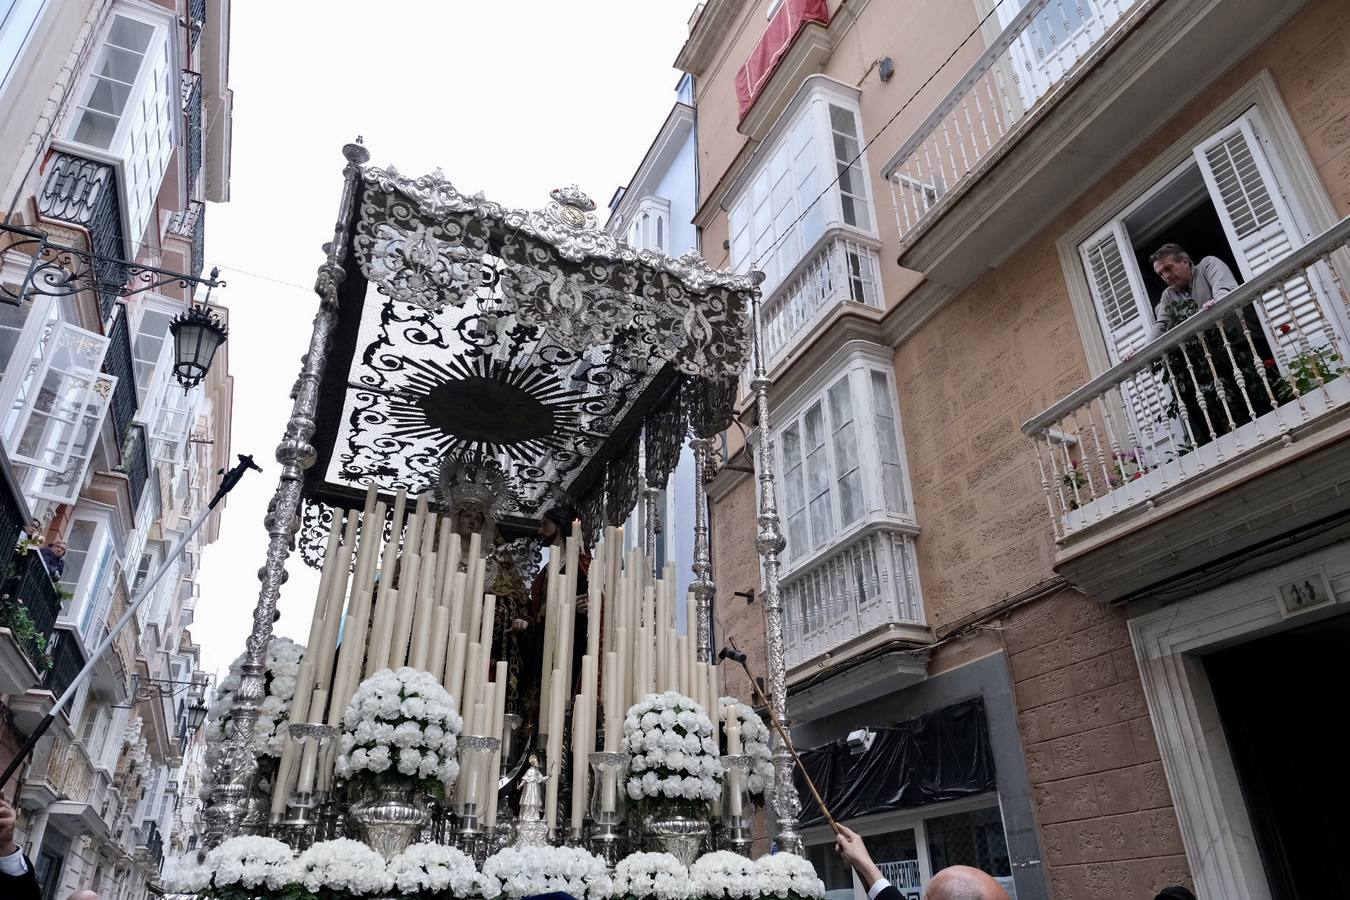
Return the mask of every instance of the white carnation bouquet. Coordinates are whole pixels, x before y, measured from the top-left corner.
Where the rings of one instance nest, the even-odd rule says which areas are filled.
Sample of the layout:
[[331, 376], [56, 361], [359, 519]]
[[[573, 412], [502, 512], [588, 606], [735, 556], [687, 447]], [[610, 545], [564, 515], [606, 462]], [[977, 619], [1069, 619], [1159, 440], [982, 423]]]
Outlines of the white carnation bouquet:
[[641, 807], [678, 808], [682, 813], [705, 817], [711, 805], [720, 799], [724, 772], [711, 721], [703, 708], [691, 699], [673, 690], [664, 693], [648, 695], [629, 709], [624, 724], [623, 750], [631, 757], [626, 787], [628, 795]]
[[[763, 806], [773, 783], [774, 775], [770, 730], [753, 708], [733, 697], [723, 697], [719, 700], [722, 721], [727, 723], [733, 715], [739, 721], [742, 741], [742, 753], [750, 758], [750, 768], [747, 780], [747, 794], [756, 805]], [[725, 724], [722, 737], [725, 743]]]
[[694, 896], [688, 870], [673, 854], [663, 853], [636, 852], [624, 857], [616, 866], [613, 876], [612, 899], [617, 900], [691, 900]]
[[440, 683], [429, 673], [408, 667], [380, 670], [360, 684], [344, 714], [336, 770], [340, 777], [359, 782], [393, 784], [419, 788], [444, 799], [445, 793], [454, 783], [460, 770], [456, 758], [457, 738], [464, 726], [453, 699]]
[[762, 880], [756, 865], [753, 861], [739, 854], [728, 851], [717, 851], [698, 858], [690, 869], [690, 885], [693, 895], [701, 900], [759, 900], [762, 895]]
[[825, 886], [808, 860], [796, 854], [780, 852], [763, 856], [756, 862], [755, 867], [760, 880], [760, 895], [764, 898], [778, 898], [782, 900], [824, 900], [826, 893]]
[[607, 900], [611, 896], [612, 882], [603, 859], [578, 848], [542, 846], [504, 849], [487, 859], [483, 867], [484, 897], [495, 897], [498, 893], [511, 900], [552, 892], [564, 892], [579, 900]]
[[[285, 723], [296, 688], [296, 681], [306, 648], [284, 637], [274, 637], [269, 645], [264, 664], [264, 693], [253, 735], [253, 750], [259, 761], [259, 785], [265, 789], [269, 786], [286, 740]], [[240, 687], [242, 666], [247, 654], [242, 654], [230, 664], [228, 675], [218, 685], [206, 727], [206, 769], [209, 773], [215, 769], [229, 732], [229, 722], [235, 695]]]
[[226, 841], [206, 854], [204, 861], [200, 865], [190, 858], [179, 858], [166, 865], [163, 881], [172, 892], [198, 894], [221, 900], [240, 900], [283, 890], [298, 880], [298, 871], [292, 850], [288, 845], [276, 839], [258, 836], [239, 836]]
[[436, 898], [440, 900], [474, 900], [488, 896], [484, 891], [486, 879], [479, 874], [472, 859], [456, 848], [433, 843], [418, 843], [410, 846], [388, 862], [386, 871], [392, 882], [393, 890], [400, 894]]
[[389, 893], [392, 883], [384, 858], [366, 843], [350, 839], [342, 838], [315, 843], [295, 860], [295, 882], [309, 892], [326, 896], [355, 897], [382, 895]]

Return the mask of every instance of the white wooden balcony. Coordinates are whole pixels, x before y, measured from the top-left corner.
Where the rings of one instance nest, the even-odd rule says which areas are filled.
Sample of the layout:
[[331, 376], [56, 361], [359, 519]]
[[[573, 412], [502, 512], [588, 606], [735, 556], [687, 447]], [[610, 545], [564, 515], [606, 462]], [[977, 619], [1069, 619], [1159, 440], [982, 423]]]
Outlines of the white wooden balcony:
[[[1241, 56], [1264, 41], [1305, 4], [1307, 0], [995, 0], [980, 29], [961, 50], [980, 54], [880, 170], [890, 184], [901, 246], [898, 263], [923, 273], [932, 286], [961, 291], [1052, 221], [1085, 189], [1091, 186]], [[932, 102], [922, 93], [916, 102]]]
[[1104, 600], [1126, 595], [1168, 576], [1258, 545], [1307, 522], [1324, 522], [1350, 505], [1350, 499], [1333, 487], [1350, 473], [1350, 347], [1345, 328], [1350, 305], [1344, 278], [1350, 237], [1349, 217], [1212, 305], [1196, 313], [1022, 426], [1034, 443], [1052, 529], [1059, 546], [1057, 569]]
[[873, 241], [844, 229], [836, 228], [828, 231], [816, 245], [772, 292], [762, 305], [763, 335], [766, 368], [771, 369], [790, 354], [815, 325], [841, 304], [852, 303], [880, 309], [882, 305], [878, 255]]
[[874, 525], [847, 539], [791, 572], [781, 583], [785, 620], [785, 653], [788, 670], [834, 661], [874, 637], [902, 636], [923, 641], [927, 636], [919, 590], [912, 529], [901, 531], [887, 525]]

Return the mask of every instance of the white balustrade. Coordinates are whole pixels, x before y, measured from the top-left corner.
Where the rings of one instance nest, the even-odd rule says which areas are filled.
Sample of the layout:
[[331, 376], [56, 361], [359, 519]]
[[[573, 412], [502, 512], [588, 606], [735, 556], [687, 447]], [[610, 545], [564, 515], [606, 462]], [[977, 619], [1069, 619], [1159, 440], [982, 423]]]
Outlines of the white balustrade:
[[1332, 257], [1350, 244], [1349, 217], [1237, 289], [1180, 322], [1125, 361], [1108, 370], [1024, 425], [1022, 431], [1036, 443], [1040, 476], [1057, 541], [1127, 509], [1151, 504], [1189, 479], [1222, 468], [1259, 449], [1292, 441], [1294, 432], [1350, 402], [1350, 349], [1345, 328], [1350, 299]]
[[913, 536], [881, 527], [862, 532], [785, 578], [781, 587], [785, 617], [785, 645], [787, 666], [792, 668], [834, 651], [850, 641], [893, 624], [922, 624], [923, 618], [916, 569]]
[[941, 198], [977, 170], [1019, 122], [1029, 118], [1099, 45], [1118, 34], [1135, 10], [1147, 4], [1140, 0], [998, 0], [984, 25], [987, 33], [1004, 26], [985, 51], [885, 166], [882, 173], [890, 182], [898, 230], [902, 239], [922, 223]]
[[840, 236], [837, 232], [824, 240], [765, 301], [762, 307], [763, 337], [766, 365], [770, 368], [787, 354], [809, 330], [840, 302], [849, 301], [880, 308], [882, 304], [879, 276], [879, 257], [871, 246]]

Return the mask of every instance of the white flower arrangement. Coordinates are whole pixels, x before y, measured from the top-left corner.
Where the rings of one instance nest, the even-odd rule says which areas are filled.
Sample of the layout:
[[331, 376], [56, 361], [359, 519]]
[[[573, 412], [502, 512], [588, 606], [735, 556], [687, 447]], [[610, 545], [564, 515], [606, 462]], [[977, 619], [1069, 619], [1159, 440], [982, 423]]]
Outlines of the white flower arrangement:
[[461, 900], [483, 897], [484, 878], [478, 872], [471, 858], [456, 848], [432, 843], [418, 843], [410, 846], [388, 863], [386, 871], [396, 892], [407, 895], [433, 895]]
[[204, 892], [211, 886], [211, 871], [203, 865], [198, 864], [195, 856], [167, 857], [162, 871], [161, 880], [169, 893], [196, 894]]
[[226, 841], [209, 852], [200, 866], [190, 864], [179, 867], [174, 877], [177, 883], [192, 886], [184, 893], [204, 893], [213, 896], [279, 891], [296, 880], [297, 871], [293, 852], [289, 846], [276, 839], [258, 836], [239, 836]]
[[492, 897], [500, 894], [512, 900], [550, 892], [564, 892], [579, 900], [609, 900], [613, 883], [603, 859], [578, 848], [542, 846], [504, 849], [487, 859], [483, 867], [484, 897]]
[[687, 868], [673, 854], [637, 852], [624, 857], [617, 865], [613, 875], [612, 899], [617, 900], [692, 900], [694, 893]]
[[400, 782], [442, 794], [456, 782], [460, 767], [456, 758], [457, 738], [464, 726], [453, 699], [431, 674], [405, 666], [397, 670], [382, 669], [360, 684], [345, 712], [335, 771], [340, 777], [361, 780]]
[[824, 900], [826, 893], [825, 886], [808, 860], [796, 854], [781, 852], [760, 857], [754, 865], [760, 881], [760, 896], [764, 898], [779, 898], [783, 900]]
[[[305, 647], [283, 637], [274, 637], [269, 646], [264, 669], [264, 694], [253, 736], [253, 748], [261, 763], [265, 782], [268, 770], [274, 767], [281, 754], [286, 738], [284, 725], [295, 690], [300, 663], [305, 653]], [[207, 751], [205, 765], [208, 772], [214, 770], [228, 734], [228, 725], [235, 694], [240, 687], [241, 669], [247, 654], [242, 654], [230, 664], [228, 675], [219, 683], [209, 714], [205, 732]]]
[[630, 765], [626, 788], [629, 797], [638, 802], [670, 803], [700, 807], [705, 811], [708, 805], [720, 799], [724, 773], [717, 744], [713, 737], [712, 722], [702, 707], [689, 698], [673, 691], [648, 695], [629, 709], [624, 724], [623, 750], [630, 755]]
[[728, 851], [717, 851], [698, 858], [690, 869], [690, 885], [693, 895], [703, 900], [759, 900], [762, 894], [760, 874], [754, 862], [739, 854]]
[[753, 708], [733, 697], [722, 697], [719, 702], [723, 724], [733, 715], [739, 720], [742, 740], [742, 752], [750, 758], [750, 769], [747, 779], [747, 793], [757, 805], [763, 806], [774, 779], [774, 771], [770, 730]]
[[294, 881], [310, 892], [329, 891], [343, 892], [357, 896], [387, 893], [393, 884], [384, 859], [378, 852], [363, 842], [344, 838], [315, 843], [294, 861]]

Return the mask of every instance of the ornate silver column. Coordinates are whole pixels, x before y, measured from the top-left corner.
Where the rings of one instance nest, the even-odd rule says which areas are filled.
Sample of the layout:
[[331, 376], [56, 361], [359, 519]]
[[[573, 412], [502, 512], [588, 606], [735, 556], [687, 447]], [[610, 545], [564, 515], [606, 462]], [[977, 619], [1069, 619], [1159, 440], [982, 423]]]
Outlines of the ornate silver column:
[[[756, 546], [761, 558], [766, 639], [766, 666], [769, 699], [780, 722], [788, 724], [782, 597], [779, 584], [781, 553], [785, 546], [778, 509], [775, 483], [773, 442], [769, 409], [768, 390], [771, 383], [767, 376], [762, 344], [759, 289], [752, 297], [751, 342], [753, 377], [750, 385], [758, 417], [758, 436], [756, 450], [759, 486], [759, 510]], [[777, 824], [776, 840], [781, 850], [800, 854], [804, 850], [798, 827], [800, 804], [794, 781], [794, 760], [787, 746], [775, 731], [774, 750], [775, 785], [771, 803]], [[757, 284], [763, 281], [763, 274], [756, 272]]]
[[694, 502], [695, 514], [693, 560], [692, 569], [694, 580], [691, 586], [695, 593], [697, 613], [696, 636], [697, 656], [700, 661], [706, 663], [714, 662], [711, 641], [711, 608], [716, 589], [711, 574], [710, 537], [705, 486], [711, 439], [696, 434], [689, 440], [694, 462]]
[[656, 550], [657, 536], [662, 526], [658, 510], [658, 499], [662, 484], [654, 471], [649, 431], [643, 430], [639, 469], [644, 473], [645, 488], [643, 494], [644, 550], [654, 578], [660, 577], [660, 569], [658, 565]]
[[241, 673], [241, 682], [230, 715], [230, 727], [206, 815], [208, 847], [239, 833], [258, 764], [251, 745], [264, 691], [264, 665], [280, 589], [287, 577], [285, 564], [290, 553], [292, 539], [299, 526], [303, 471], [314, 463], [315, 451], [310, 441], [314, 431], [319, 385], [337, 315], [337, 290], [345, 274], [342, 264], [347, 242], [347, 230], [359, 189], [361, 165], [369, 160], [369, 153], [358, 140], [343, 147], [345, 180], [332, 243], [326, 246], [327, 261], [319, 268], [315, 288], [321, 302], [314, 318], [310, 345], [302, 361], [302, 369], [292, 391], [293, 407], [283, 437], [274, 454], [282, 473], [264, 522], [269, 536], [265, 564], [258, 573], [261, 584]]

